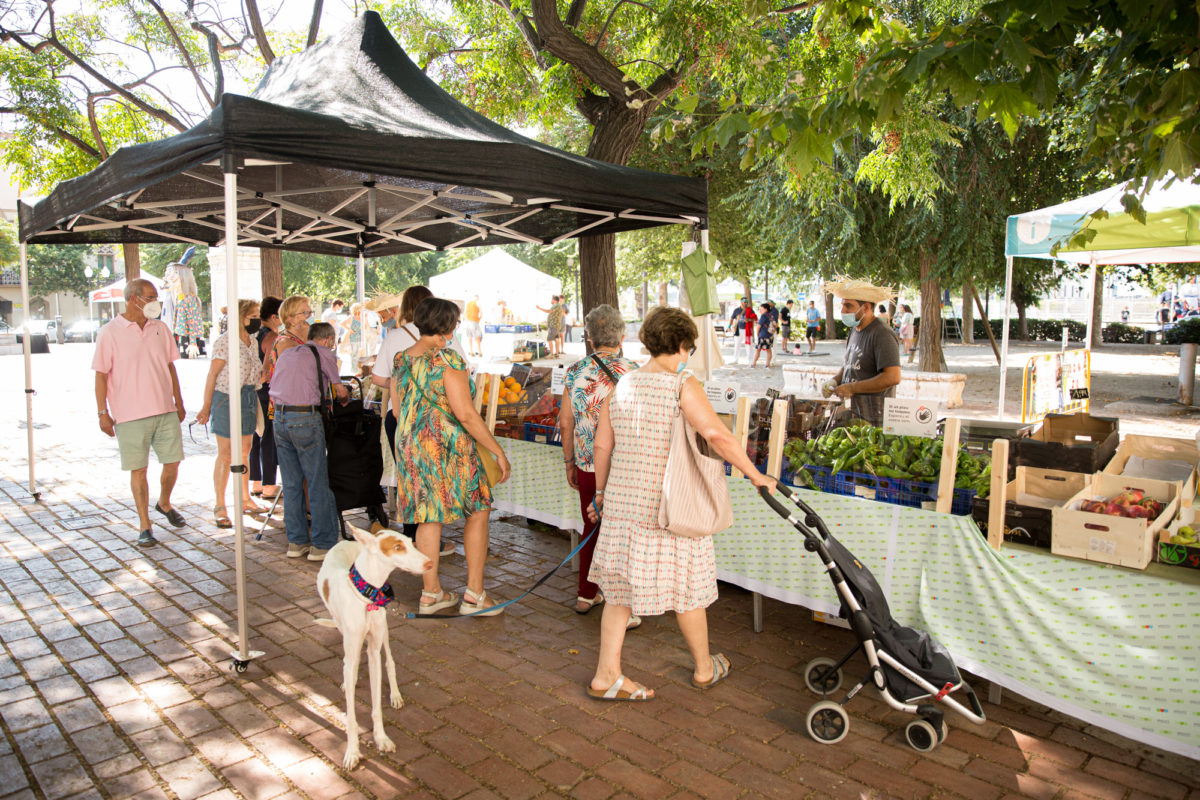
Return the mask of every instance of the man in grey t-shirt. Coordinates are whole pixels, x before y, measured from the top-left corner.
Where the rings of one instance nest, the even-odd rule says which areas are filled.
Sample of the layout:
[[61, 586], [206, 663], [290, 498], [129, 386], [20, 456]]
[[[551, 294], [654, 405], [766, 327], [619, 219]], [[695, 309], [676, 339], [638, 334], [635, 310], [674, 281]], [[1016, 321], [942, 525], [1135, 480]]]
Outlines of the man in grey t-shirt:
[[901, 376], [898, 338], [890, 327], [877, 318], [874, 312], [874, 301], [870, 299], [858, 300], [842, 299], [841, 319], [851, 330], [847, 344], [843, 366], [832, 381], [835, 385], [831, 392], [842, 398], [851, 398], [851, 414], [879, 427], [883, 418], [883, 397], [894, 397]]

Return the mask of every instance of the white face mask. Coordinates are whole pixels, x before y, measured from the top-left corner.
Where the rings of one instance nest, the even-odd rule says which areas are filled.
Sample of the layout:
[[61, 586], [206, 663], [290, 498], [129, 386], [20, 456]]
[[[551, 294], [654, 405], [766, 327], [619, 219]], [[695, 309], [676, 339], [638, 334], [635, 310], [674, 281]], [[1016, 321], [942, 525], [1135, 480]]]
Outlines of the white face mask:
[[849, 328], [856, 328], [859, 321], [857, 317], [857, 313], [847, 313], [843, 312], [840, 316], [841, 321]]
[[162, 309], [161, 303], [157, 300], [153, 300], [144, 303], [142, 310], [145, 317], [149, 319], [157, 319], [161, 315]]

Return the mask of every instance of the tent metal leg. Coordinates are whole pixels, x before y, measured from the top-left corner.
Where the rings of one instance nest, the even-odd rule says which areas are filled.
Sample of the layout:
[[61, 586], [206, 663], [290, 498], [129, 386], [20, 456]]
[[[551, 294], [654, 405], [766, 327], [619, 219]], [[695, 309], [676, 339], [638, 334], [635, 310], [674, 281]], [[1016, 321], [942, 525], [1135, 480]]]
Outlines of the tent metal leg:
[[23, 345], [22, 349], [23, 353], [25, 377], [26, 419], [28, 459], [28, 487], [30, 494], [36, 502], [40, 498], [40, 493], [36, 490], [35, 471], [34, 434], [32, 371], [31, 348], [31, 333], [27, 323], [30, 318], [30, 304], [27, 247], [23, 241], [19, 246], [20, 266], [20, 276], [23, 316]]
[[1005, 419], [1005, 406], [1008, 351], [1009, 347], [1010, 301], [1012, 290], [1013, 268], [1013, 259], [1010, 255], [1006, 260], [1006, 268], [1005, 291], [1003, 301], [1004, 310], [1003, 315], [1001, 355], [998, 408], [998, 418]]
[[[247, 608], [245, 578], [245, 542], [242, 510], [245, 500], [241, 478], [246, 469], [241, 446], [230, 446], [230, 469], [233, 486], [234, 516], [236, 593], [237, 602], [238, 650], [231, 652], [233, 669], [239, 673], [245, 672], [251, 659], [264, 653], [248, 650]], [[224, 175], [226, 304], [228, 308], [228, 335], [232, 342], [238, 335], [242, 324], [238, 306], [238, 252], [237, 179], [235, 157], [227, 153], [221, 158]], [[240, 347], [231, 345], [228, 349], [229, 355], [227, 368], [230, 378], [230, 433], [241, 430], [240, 383], [236, 392], [233, 385], [240, 373]], [[241, 441], [231, 439], [231, 445]]]

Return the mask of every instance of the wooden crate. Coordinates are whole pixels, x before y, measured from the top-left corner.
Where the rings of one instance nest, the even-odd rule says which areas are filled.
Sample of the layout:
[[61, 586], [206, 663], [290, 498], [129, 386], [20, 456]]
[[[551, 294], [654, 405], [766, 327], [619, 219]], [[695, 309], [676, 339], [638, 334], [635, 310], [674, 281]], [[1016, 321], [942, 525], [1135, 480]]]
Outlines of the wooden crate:
[[[1091, 478], [1088, 485], [1065, 504], [1052, 510], [1052, 554], [1142, 569], [1152, 561], [1156, 552], [1159, 532], [1175, 518], [1179, 509], [1178, 487], [1175, 483], [1134, 478], [1097, 472]], [[1128, 488], [1140, 489], [1148, 496], [1164, 504], [1163, 510], [1155, 520], [1119, 517], [1082, 511], [1079, 507], [1082, 501], [1113, 497]]]

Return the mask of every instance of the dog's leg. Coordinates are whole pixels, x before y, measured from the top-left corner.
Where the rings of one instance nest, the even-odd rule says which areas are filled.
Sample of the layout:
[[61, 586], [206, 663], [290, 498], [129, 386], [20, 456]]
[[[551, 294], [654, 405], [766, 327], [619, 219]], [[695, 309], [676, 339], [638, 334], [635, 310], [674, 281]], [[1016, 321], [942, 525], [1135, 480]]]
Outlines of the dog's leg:
[[343, 763], [344, 769], [351, 770], [356, 767], [360, 759], [360, 746], [355, 704], [355, 690], [363, 642], [366, 632], [365, 620], [357, 625], [346, 620], [343, 630], [344, 661], [343, 684], [345, 693], [346, 711], [347, 748]]
[[392, 650], [390, 646], [390, 639], [386, 634], [383, 639], [383, 644], [387, 674], [389, 682], [391, 707], [397, 709], [402, 708], [404, 704], [403, 698], [399, 689], [397, 681], [396, 668]]
[[383, 612], [368, 612], [367, 653], [372, 703], [372, 714], [374, 726], [373, 733], [376, 745], [381, 752], [395, 752], [395, 745], [385, 734], [381, 698], [382, 690], [381, 661], [381, 649], [386, 646], [387, 630], [386, 618]]

